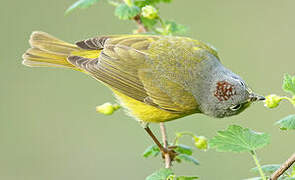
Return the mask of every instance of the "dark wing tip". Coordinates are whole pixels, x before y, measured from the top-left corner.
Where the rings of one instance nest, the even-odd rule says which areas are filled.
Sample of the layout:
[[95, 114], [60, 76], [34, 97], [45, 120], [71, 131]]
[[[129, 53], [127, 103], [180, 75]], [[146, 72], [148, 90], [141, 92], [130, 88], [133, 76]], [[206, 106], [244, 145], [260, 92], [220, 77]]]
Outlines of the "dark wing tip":
[[93, 50], [94, 49], [90, 47], [85, 43], [84, 39], [83, 41], [76, 42], [75, 44], [79, 47], [83, 49], [89, 50]]
[[107, 37], [94, 37], [96, 38], [92, 38], [85, 40], [76, 42], [75, 44], [79, 47], [83, 49], [90, 50], [100, 50], [104, 48], [105, 41], [107, 40]]

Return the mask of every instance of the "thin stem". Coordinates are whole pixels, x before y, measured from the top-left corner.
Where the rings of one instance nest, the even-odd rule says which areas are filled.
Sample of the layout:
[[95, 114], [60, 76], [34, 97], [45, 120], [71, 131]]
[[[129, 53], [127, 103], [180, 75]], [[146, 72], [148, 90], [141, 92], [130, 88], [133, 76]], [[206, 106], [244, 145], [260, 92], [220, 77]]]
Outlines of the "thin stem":
[[291, 157], [284, 162], [279, 169], [272, 174], [269, 180], [277, 180], [287, 169], [291, 167], [294, 162], [295, 164], [295, 153], [293, 153]]
[[251, 154], [254, 160], [259, 172], [261, 177], [263, 180], [267, 180], [265, 175], [262, 169], [258, 159], [256, 155], [255, 151], [251, 151]]
[[131, 0], [123, 0], [125, 3], [126, 4], [130, 7], [134, 4], [133, 3]]
[[140, 18], [140, 15], [138, 15], [133, 18], [137, 25], [138, 26], [137, 33], [144, 33], [148, 32], [148, 31], [147, 27], [144, 26]]
[[116, 7], [120, 5], [120, 3], [110, 0], [108, 0], [108, 2], [111, 6], [112, 5]]
[[164, 21], [158, 16], [159, 17], [157, 17], [163, 29], [167, 26], [166, 25]]
[[174, 140], [173, 145], [179, 144], [178, 143], [179, 139], [183, 136], [185, 135], [193, 137], [195, 136], [193, 133], [189, 132], [181, 132], [177, 133], [177, 134]]
[[279, 99], [284, 100], [288, 100], [289, 102], [295, 106], [295, 101], [294, 97], [292, 98], [284, 96]]
[[[162, 136], [162, 138], [164, 149], [167, 149], [168, 147], [168, 142], [166, 130], [165, 125], [163, 122], [160, 122], [160, 128]], [[171, 166], [171, 161], [170, 154], [168, 153], [164, 153], [165, 163], [165, 168], [170, 168]]]
[[163, 35], [169, 35], [169, 34], [166, 23], [158, 16], [157, 18], [159, 21], [162, 27], [162, 31], [159, 32]]

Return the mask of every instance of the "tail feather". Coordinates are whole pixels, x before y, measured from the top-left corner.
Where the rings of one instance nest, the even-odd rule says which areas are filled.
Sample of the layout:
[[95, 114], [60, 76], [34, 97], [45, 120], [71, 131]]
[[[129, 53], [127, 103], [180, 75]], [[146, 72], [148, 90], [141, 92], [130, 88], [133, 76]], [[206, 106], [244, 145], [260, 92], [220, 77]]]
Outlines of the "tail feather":
[[27, 66], [36, 67], [60, 67], [75, 68], [72, 64], [67, 61], [67, 57], [71, 55], [71, 53], [77, 51], [81, 51], [81, 48], [77, 47], [76, 45], [70, 44], [60, 40], [46, 33], [35, 31], [37, 32], [33, 32], [29, 41], [32, 48], [28, 49], [23, 55], [23, 64]]

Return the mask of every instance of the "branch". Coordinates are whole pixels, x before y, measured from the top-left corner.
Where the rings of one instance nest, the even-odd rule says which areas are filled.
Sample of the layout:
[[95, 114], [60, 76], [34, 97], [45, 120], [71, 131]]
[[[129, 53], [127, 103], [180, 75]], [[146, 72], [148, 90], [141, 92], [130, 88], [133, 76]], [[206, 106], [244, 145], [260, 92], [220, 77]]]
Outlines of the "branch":
[[283, 163], [279, 169], [272, 174], [269, 180], [277, 180], [291, 165], [292, 167], [292, 165], [295, 161], [295, 153], [293, 153], [293, 155]]
[[[160, 128], [162, 136], [162, 138], [164, 149], [168, 149], [168, 141], [167, 137], [166, 130], [164, 122], [160, 122]], [[169, 153], [164, 153], [165, 163], [165, 168], [170, 168], [171, 166], [171, 158]]]
[[140, 15], [138, 15], [133, 18], [137, 25], [138, 26], [137, 33], [144, 33], [148, 32], [148, 30], [142, 23], [141, 18], [140, 20]]

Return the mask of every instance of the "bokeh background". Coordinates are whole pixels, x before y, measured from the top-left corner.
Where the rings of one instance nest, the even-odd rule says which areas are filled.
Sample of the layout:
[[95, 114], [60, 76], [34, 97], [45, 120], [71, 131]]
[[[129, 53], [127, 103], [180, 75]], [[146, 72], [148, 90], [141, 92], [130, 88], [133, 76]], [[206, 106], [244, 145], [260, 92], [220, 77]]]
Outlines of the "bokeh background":
[[[144, 159], [140, 156], [144, 149], [152, 143], [141, 127], [121, 110], [112, 116], [103, 116], [95, 112], [95, 106], [107, 101], [114, 102], [111, 92], [105, 87], [86, 75], [66, 69], [30, 68], [21, 65], [21, 55], [29, 47], [28, 39], [32, 31], [37, 30], [45, 31], [67, 41], [73, 42], [98, 35], [129, 33], [137, 27], [131, 22], [118, 20], [113, 14], [114, 8], [102, 0], [96, 5], [86, 10], [77, 10], [67, 16], [63, 15], [65, 10], [75, 0], [36, 0], [16, 1], [2, 0], [0, 15], [1, 28], [0, 59], [0, 176], [0, 180], [71, 180], [116, 179], [141, 180], [163, 165], [158, 158]], [[163, 3], [160, 7], [161, 16], [165, 19], [173, 19], [180, 23], [187, 25], [190, 29], [188, 36], [208, 42], [217, 48], [223, 64], [242, 76], [255, 91], [265, 95], [271, 93], [284, 94], [281, 89], [283, 73], [295, 74], [294, 50], [295, 33], [295, 0], [278, 0], [231, 0], [225, 1], [215, 0], [207, 1], [185, 0], [187, 1], [175, 0], [169, 5]], [[266, 109], [262, 103], [257, 103], [239, 116], [223, 119], [215, 119], [199, 115], [194, 115], [167, 123], [170, 138], [175, 132], [186, 130], [210, 138], [214, 136], [217, 130], [225, 129], [229, 124], [235, 124], [271, 134], [271, 144], [257, 152], [262, 163], [281, 163], [295, 151], [295, 133], [281, 131], [273, 122], [295, 111], [289, 103], [283, 103], [279, 108], [272, 110]], [[248, 170], [255, 166], [249, 154], [218, 153], [213, 150], [203, 152], [196, 150], [196, 157], [202, 164], [198, 167], [190, 164], [174, 165], [175, 172], [180, 175], [197, 175], [206, 180], [238, 180], [256, 175]], [[151, 126], [158, 134], [158, 125]], [[191, 143], [189, 138], [183, 140], [183, 143]]]

